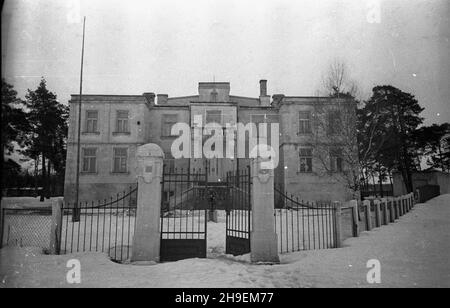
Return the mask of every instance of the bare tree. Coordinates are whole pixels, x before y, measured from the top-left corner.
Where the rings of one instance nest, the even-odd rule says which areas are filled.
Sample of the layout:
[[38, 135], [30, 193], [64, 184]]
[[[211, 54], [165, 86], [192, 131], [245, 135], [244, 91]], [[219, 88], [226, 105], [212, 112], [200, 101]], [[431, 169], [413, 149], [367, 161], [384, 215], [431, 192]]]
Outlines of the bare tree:
[[322, 77], [323, 89], [326, 93], [327, 96], [336, 97], [349, 96], [353, 97], [357, 97], [359, 92], [358, 87], [355, 81], [351, 77], [347, 66], [344, 61], [336, 58], [329, 66], [324, 76]]
[[315, 128], [314, 133], [314, 148], [315, 152], [314, 156], [317, 166], [316, 171], [318, 175], [327, 177], [337, 182], [343, 183], [352, 194], [352, 198], [360, 199], [360, 181], [362, 169], [358, 153], [358, 148], [356, 122], [357, 118], [356, 111], [356, 104], [354, 100], [350, 98], [329, 98], [327, 103], [323, 103], [315, 104], [314, 115]]

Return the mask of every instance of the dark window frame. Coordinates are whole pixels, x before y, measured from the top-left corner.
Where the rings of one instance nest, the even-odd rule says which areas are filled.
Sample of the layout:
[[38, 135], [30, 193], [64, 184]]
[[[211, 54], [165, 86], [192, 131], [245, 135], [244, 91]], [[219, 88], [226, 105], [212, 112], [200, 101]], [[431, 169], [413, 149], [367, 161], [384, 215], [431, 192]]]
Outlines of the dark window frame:
[[[113, 164], [112, 173], [127, 173], [128, 171], [128, 148], [124, 147], [114, 147], [113, 150]], [[117, 153], [123, 150], [125, 154], [121, 153]]]
[[342, 114], [341, 110], [335, 110], [337, 109], [328, 111], [328, 127], [327, 131], [328, 135], [333, 136], [340, 135], [342, 132]]
[[[85, 133], [98, 133], [99, 115], [99, 114], [98, 110], [86, 110], [85, 113]], [[88, 114], [92, 113], [90, 114], [95, 113], [95, 117], [93, 117]]]
[[[164, 114], [162, 115], [161, 124], [161, 137], [165, 138], [170, 137], [177, 137], [171, 134], [171, 130], [172, 126], [178, 122], [178, 114]], [[170, 118], [172, 118], [172, 120], [167, 120]]]
[[[128, 133], [130, 132], [129, 123], [129, 110], [116, 110], [116, 120], [115, 133]], [[124, 116], [120, 116], [120, 113], [126, 113], [126, 117]]]
[[343, 172], [343, 163], [342, 150], [339, 148], [335, 148], [330, 150], [330, 169], [332, 173], [339, 173]]
[[311, 148], [300, 148], [299, 151], [299, 163], [298, 172], [301, 173], [312, 173], [313, 171], [313, 149]]
[[[81, 172], [84, 173], [96, 173], [97, 171], [97, 148], [93, 147], [85, 147], [83, 148], [82, 149], [82, 161]], [[95, 153], [86, 153], [89, 151], [93, 151]]]
[[[205, 124], [213, 123], [222, 124], [223, 118], [223, 111], [219, 109], [206, 109], [205, 112]], [[217, 119], [212, 120], [212, 121], [208, 119], [208, 114], [212, 114], [210, 113], [217, 113], [212, 117], [219, 115], [219, 121], [216, 121]]]
[[305, 135], [312, 134], [312, 112], [310, 111], [299, 111], [298, 116], [298, 134], [301, 135]]

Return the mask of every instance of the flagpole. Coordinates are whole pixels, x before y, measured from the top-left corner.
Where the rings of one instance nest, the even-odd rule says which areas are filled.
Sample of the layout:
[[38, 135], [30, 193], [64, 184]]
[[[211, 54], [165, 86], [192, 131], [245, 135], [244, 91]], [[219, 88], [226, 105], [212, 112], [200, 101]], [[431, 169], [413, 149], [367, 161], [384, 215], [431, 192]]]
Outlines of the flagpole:
[[79, 198], [79, 186], [80, 164], [80, 160], [81, 144], [80, 140], [81, 136], [81, 115], [82, 93], [83, 71], [84, 54], [85, 34], [85, 24], [86, 18], [84, 15], [83, 21], [83, 25], [82, 48], [81, 57], [80, 80], [79, 92], [78, 113], [78, 120], [77, 143], [77, 149], [76, 172], [75, 196], [74, 210], [72, 220], [74, 222], [80, 221]]

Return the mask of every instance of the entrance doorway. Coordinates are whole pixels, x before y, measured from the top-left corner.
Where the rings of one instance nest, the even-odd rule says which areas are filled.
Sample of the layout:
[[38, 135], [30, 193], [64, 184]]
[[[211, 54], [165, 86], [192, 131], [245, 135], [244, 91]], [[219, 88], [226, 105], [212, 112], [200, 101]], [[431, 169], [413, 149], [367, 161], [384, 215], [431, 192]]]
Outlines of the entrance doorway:
[[[212, 226], [210, 230], [219, 234], [211, 234], [210, 238], [215, 241], [225, 236], [225, 253], [235, 255], [250, 253], [251, 209], [251, 186], [250, 167], [245, 170], [226, 173], [225, 179], [214, 183], [209, 180], [209, 171], [173, 173], [171, 169], [164, 169], [162, 185], [163, 195], [161, 202], [161, 228], [160, 261], [174, 261], [189, 258], [207, 258], [208, 223]], [[215, 210], [219, 212], [219, 223], [209, 222], [208, 211]]]

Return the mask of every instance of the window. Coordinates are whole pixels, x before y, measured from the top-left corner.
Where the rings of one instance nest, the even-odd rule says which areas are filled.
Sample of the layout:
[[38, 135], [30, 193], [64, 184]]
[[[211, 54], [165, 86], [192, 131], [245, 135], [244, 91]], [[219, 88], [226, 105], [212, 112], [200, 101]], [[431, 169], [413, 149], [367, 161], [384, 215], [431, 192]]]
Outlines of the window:
[[129, 128], [128, 126], [129, 120], [128, 122], [129, 112], [125, 110], [119, 110], [117, 111], [116, 112], [116, 132], [122, 133], [126, 133], [129, 132]]
[[86, 113], [86, 132], [89, 133], [94, 133], [98, 132], [98, 111], [92, 110], [87, 110]]
[[211, 100], [212, 102], [216, 102], [217, 100], [218, 94], [216, 90], [214, 89], [211, 93]]
[[299, 129], [298, 133], [301, 134], [310, 134], [311, 132], [311, 112], [309, 111], [302, 111], [300, 112], [299, 113]]
[[220, 110], [207, 110], [206, 113], [206, 123], [213, 123], [222, 124], [222, 111]]
[[333, 110], [329, 112], [328, 117], [329, 117], [328, 124], [328, 134], [331, 135], [337, 135], [341, 133], [342, 124], [341, 121], [341, 112], [338, 110]]
[[162, 137], [167, 137], [171, 136], [171, 129], [173, 125], [177, 123], [178, 119], [178, 116], [175, 114], [164, 114], [162, 120], [162, 131], [161, 133]]
[[307, 173], [312, 172], [312, 149], [310, 148], [301, 148], [299, 151], [299, 172], [303, 173]]
[[96, 171], [96, 155], [97, 149], [95, 148], [83, 148], [82, 151], [83, 160], [82, 168], [82, 172], [91, 173], [95, 173]]
[[342, 172], [343, 168], [342, 167], [343, 164], [342, 153], [341, 149], [332, 149], [330, 152], [330, 166], [331, 172]]
[[114, 158], [113, 172], [116, 173], [122, 173], [127, 172], [127, 148], [114, 148], [113, 151]]

